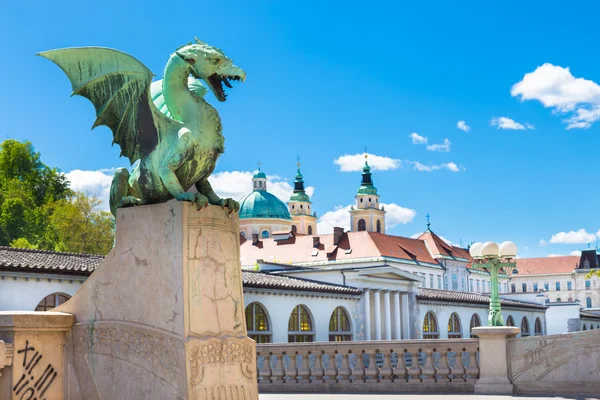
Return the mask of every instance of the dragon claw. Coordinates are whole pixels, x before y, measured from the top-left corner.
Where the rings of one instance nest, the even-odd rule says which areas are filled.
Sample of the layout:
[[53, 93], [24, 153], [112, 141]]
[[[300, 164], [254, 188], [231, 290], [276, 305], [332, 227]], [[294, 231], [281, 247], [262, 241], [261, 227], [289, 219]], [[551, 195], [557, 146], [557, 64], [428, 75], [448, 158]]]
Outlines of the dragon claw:
[[229, 210], [229, 214], [230, 214], [235, 211], [235, 212], [239, 211], [240, 206], [239, 203], [231, 198], [226, 198], [228, 199], [221, 199], [220, 203], [222, 208], [226, 208]]
[[196, 204], [196, 209], [199, 210], [209, 205], [209, 201], [207, 197], [199, 193], [184, 193], [176, 198], [178, 199], [176, 200], [183, 201], [187, 201], [192, 202]]

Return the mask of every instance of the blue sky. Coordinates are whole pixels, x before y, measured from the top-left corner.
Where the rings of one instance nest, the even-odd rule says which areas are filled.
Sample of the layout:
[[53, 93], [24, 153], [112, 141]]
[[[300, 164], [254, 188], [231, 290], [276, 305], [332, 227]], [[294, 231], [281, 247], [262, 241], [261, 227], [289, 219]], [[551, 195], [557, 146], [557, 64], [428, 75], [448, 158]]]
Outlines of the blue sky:
[[[70, 86], [64, 74], [53, 64], [35, 55], [38, 51], [71, 46], [96, 45], [116, 48], [134, 55], [160, 77], [170, 52], [195, 36], [224, 50], [248, 75], [246, 83], [235, 85], [226, 103], [217, 103], [210, 94], [207, 99], [218, 108], [223, 122], [227, 148], [217, 164], [220, 193], [235, 195], [247, 189], [247, 175], [261, 159], [263, 170], [274, 177], [271, 187], [283, 196], [294, 178], [296, 154], [302, 156], [302, 169], [307, 185], [314, 187], [314, 209], [323, 216], [322, 227], [348, 222], [343, 208], [351, 204], [360, 179], [359, 173], [340, 170], [357, 168], [359, 157], [336, 160], [345, 155], [360, 155], [366, 145], [374, 164], [374, 180], [384, 203], [391, 204], [388, 218], [397, 223], [387, 233], [410, 236], [425, 229], [425, 215], [430, 212], [433, 230], [454, 243], [491, 240], [513, 240], [519, 245], [521, 257], [568, 253], [587, 247], [600, 228], [597, 149], [600, 143], [600, 79], [597, 19], [600, 6], [593, 2], [512, 1], [496, 2], [464, 1], [451, 6], [450, 2], [286, 2], [282, 1], [165, 3], [152, 1], [50, 2], [24, 1], [6, 3], [0, 16], [2, 93], [0, 103], [3, 138], [30, 139], [45, 161], [69, 174], [77, 188], [106, 193], [111, 168], [127, 166], [117, 146], [110, 148], [111, 136], [106, 126], [90, 131], [94, 118], [93, 106], [83, 97], [70, 97]], [[413, 145], [413, 132], [428, 142]], [[470, 128], [467, 133], [456, 126], [462, 120]]]

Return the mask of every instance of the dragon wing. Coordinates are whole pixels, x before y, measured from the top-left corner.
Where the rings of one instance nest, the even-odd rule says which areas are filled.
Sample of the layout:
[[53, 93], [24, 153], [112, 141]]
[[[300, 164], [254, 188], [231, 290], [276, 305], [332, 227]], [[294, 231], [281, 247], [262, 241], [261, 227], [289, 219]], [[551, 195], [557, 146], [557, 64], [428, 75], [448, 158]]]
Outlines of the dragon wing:
[[157, 145], [161, 139], [161, 134], [178, 129], [183, 125], [161, 113], [151, 101], [150, 87], [153, 74], [144, 64], [128, 54], [112, 49], [96, 47], [82, 47], [46, 51], [38, 54], [56, 63], [65, 73], [72, 84], [73, 94], [85, 97], [91, 101], [96, 111], [96, 120], [92, 129], [100, 125], [107, 125], [113, 132], [113, 144], [117, 143], [121, 148], [121, 155], [125, 155], [132, 163], [150, 153]]

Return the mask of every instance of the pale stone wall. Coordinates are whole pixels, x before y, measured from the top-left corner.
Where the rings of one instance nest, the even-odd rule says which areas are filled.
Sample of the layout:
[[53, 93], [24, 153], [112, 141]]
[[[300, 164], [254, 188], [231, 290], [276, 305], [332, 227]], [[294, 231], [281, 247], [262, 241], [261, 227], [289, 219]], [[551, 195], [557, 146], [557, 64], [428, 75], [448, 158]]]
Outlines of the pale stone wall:
[[244, 293], [244, 303], [245, 307], [254, 302], [258, 302], [268, 313], [273, 343], [288, 343], [288, 323], [291, 312], [298, 305], [304, 305], [311, 313], [316, 341], [329, 341], [329, 323], [332, 313], [336, 307], [340, 306], [344, 307], [350, 316], [354, 340], [364, 339], [364, 322], [361, 317], [364, 313], [362, 307], [361, 296], [351, 296], [322, 293], [299, 292], [255, 289], [247, 288]]
[[18, 273], [4, 271], [0, 273], [0, 311], [10, 311], [14, 310], [23, 311], [34, 311], [39, 302], [49, 295], [55, 293], [61, 293], [66, 294], [70, 297], [74, 294], [84, 281], [85, 277], [70, 276], [51, 274], [40, 274], [24, 272]]
[[587, 330], [589, 331], [547, 336], [540, 338], [521, 338], [508, 340], [508, 350], [509, 374], [514, 386], [515, 393], [539, 395], [558, 395], [597, 396], [600, 391], [600, 381], [598, 377], [600, 366], [597, 362], [600, 358], [600, 330]]
[[[538, 291], [545, 291], [543, 294], [552, 302], [557, 302], [559, 298], [561, 302], [565, 302], [574, 301], [578, 299], [583, 307], [587, 307], [586, 298], [591, 298], [592, 307], [596, 307], [600, 306], [600, 277], [596, 276], [588, 278], [586, 276], [589, 270], [580, 272], [541, 275], [517, 275], [512, 277], [510, 283], [515, 285], [516, 293], [523, 292], [523, 284], [526, 284], [526, 288], [527, 292], [534, 292], [534, 284], [537, 284]], [[560, 290], [557, 290], [556, 283], [560, 283]], [[548, 283], [548, 291], [545, 290], [545, 284]], [[589, 289], [586, 285], [586, 281], [589, 281]], [[569, 291], [569, 281], [571, 286]]]
[[[462, 338], [470, 338], [470, 327], [471, 319], [475, 313], [479, 318], [482, 326], [488, 326], [489, 305], [463, 305], [455, 303], [439, 303], [419, 301], [419, 328], [422, 332], [424, 319], [427, 312], [433, 312], [437, 321], [440, 339], [448, 339], [448, 323], [450, 316], [454, 313], [458, 314], [462, 330]], [[505, 324], [509, 316], [512, 316], [515, 322], [515, 326], [519, 328], [523, 317], [528, 319], [530, 331], [530, 335], [534, 335], [535, 318], [540, 318], [543, 328], [545, 323], [545, 314], [544, 310], [536, 311], [525, 310], [519, 309], [503, 308], [502, 313]]]

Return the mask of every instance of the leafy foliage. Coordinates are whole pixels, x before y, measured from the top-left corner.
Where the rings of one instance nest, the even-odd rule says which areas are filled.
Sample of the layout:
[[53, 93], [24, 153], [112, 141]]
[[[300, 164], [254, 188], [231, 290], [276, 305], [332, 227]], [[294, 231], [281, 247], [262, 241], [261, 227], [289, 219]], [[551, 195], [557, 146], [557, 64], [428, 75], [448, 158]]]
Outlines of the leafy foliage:
[[56, 168], [52, 168], [42, 163], [40, 153], [36, 152], [32, 144], [26, 141], [6, 140], [0, 146], [0, 245], [24, 248], [35, 248], [59, 251], [80, 252], [99, 254], [105, 254], [112, 248], [114, 221], [110, 213], [98, 209], [100, 202], [97, 198], [87, 196], [82, 193], [75, 193], [70, 189], [68, 179]]

